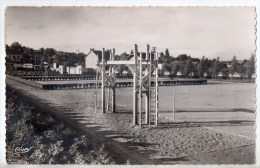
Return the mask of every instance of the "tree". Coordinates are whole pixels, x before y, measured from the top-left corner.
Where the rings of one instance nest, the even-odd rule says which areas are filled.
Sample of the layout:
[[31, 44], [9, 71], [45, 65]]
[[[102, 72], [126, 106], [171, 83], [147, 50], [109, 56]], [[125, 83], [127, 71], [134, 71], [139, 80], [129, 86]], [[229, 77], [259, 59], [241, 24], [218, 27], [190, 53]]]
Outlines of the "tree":
[[243, 78], [244, 81], [246, 74], [247, 70], [247, 66], [248, 60], [245, 59], [241, 64], [239, 64], [238, 68], [237, 66], [237, 71]]
[[170, 57], [169, 51], [167, 47], [166, 49], [165, 54], [166, 57]]
[[234, 56], [231, 62], [231, 66], [229, 68], [229, 74], [231, 74], [231, 78], [233, 79], [233, 75], [234, 75], [237, 69], [237, 61], [236, 56]]
[[168, 48], [167, 50], [166, 48], [165, 54], [162, 52], [160, 53], [159, 62], [160, 63], [164, 64], [162, 65], [163, 71], [167, 71], [171, 72], [172, 70], [172, 63], [173, 59], [169, 54]]
[[56, 53], [55, 49], [51, 48], [46, 48], [43, 52], [45, 56], [50, 57], [56, 54]]
[[6, 48], [5, 46], [6, 51], [7, 51], [11, 48], [6, 44]]
[[217, 77], [220, 69], [219, 68], [219, 57], [216, 57], [218, 58], [214, 61], [213, 68], [212, 79], [214, 75], [215, 80]]
[[180, 55], [176, 58], [178, 62], [179, 61], [185, 61], [189, 58], [186, 54], [182, 54]]
[[162, 52], [161, 52], [160, 51], [158, 61], [159, 63], [163, 63], [164, 61], [163, 62], [164, 57], [164, 53]]
[[12, 49], [22, 53], [23, 51], [23, 49], [20, 43], [16, 42], [13, 42], [10, 47]]
[[13, 42], [11, 45], [12, 48], [17, 48], [22, 47], [20, 43], [17, 42]]
[[43, 55], [40, 61], [40, 69], [43, 70], [44, 70], [44, 66], [45, 58]]
[[253, 53], [250, 58], [247, 62], [246, 69], [246, 74], [249, 80], [250, 79], [251, 79], [253, 74], [255, 73], [255, 56]]
[[187, 77], [188, 77], [192, 70], [192, 62], [190, 58], [185, 62], [184, 76]]
[[200, 78], [202, 78], [206, 70], [205, 63], [205, 56], [203, 56], [198, 65], [198, 74]]
[[228, 79], [229, 72], [227, 67], [225, 64], [225, 67], [224, 67], [220, 70], [222, 74], [222, 78], [227, 79]]
[[172, 65], [172, 77], [176, 76], [176, 75], [179, 70], [179, 65], [177, 61], [174, 61]]

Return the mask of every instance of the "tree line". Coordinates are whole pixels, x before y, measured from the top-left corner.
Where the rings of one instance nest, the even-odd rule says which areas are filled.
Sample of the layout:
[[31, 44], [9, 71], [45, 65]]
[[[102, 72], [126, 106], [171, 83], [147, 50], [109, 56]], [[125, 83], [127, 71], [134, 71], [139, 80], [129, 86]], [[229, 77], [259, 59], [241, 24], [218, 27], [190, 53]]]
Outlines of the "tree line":
[[[80, 64], [84, 63], [85, 57], [87, 55], [81, 52], [75, 53], [77, 52], [66, 52], [58, 51], [53, 48], [41, 48], [37, 50], [24, 46], [17, 42], [13, 42], [10, 46], [6, 44], [6, 53], [14, 52], [18, 53], [22, 55], [22, 63], [32, 63], [40, 66], [42, 70], [45, 62], [49, 64], [57, 63], [58, 65], [71, 66], [75, 66], [76, 64]], [[10, 59], [9, 61], [7, 57], [5, 62], [10, 62]]]
[[170, 56], [168, 49], [166, 51], [159, 54], [159, 61], [162, 65], [162, 69], [160, 73], [162, 76], [166, 70], [169, 72], [171, 77], [176, 77], [178, 72], [180, 72], [182, 76], [187, 77], [187, 78], [193, 76], [193, 77], [204, 78], [205, 76], [209, 78], [216, 79], [221, 75], [221, 78], [225, 78], [234, 77], [234, 75], [239, 74], [240, 78], [244, 79], [246, 78], [251, 79], [253, 74], [255, 73], [255, 56], [253, 53], [250, 58], [242, 61], [237, 60], [236, 56], [233, 56], [232, 60], [228, 61], [220, 61], [218, 57], [213, 59], [209, 59], [204, 56], [200, 59], [196, 58], [192, 58], [192, 57], [185, 54], [182, 54], [176, 57]]
[[[159, 61], [162, 65], [162, 70], [160, 70], [160, 76], [163, 76], [165, 71], [169, 72], [169, 76], [174, 77], [178, 76], [177, 72], [180, 72], [182, 76], [187, 78], [192, 77], [204, 78], [205, 77], [215, 79], [221, 74], [221, 78], [229, 78], [230, 75], [232, 79], [235, 74], [239, 74], [241, 78], [245, 79], [246, 78], [251, 79], [253, 74], [255, 73], [255, 56], [253, 53], [250, 58], [242, 61], [236, 59], [236, 55], [229, 61], [220, 61], [218, 57], [213, 59], [209, 59], [204, 56], [201, 59], [197, 58], [192, 58], [191, 56], [184, 54], [179, 55], [176, 57], [171, 56], [167, 48], [164, 52], [159, 53]], [[10, 45], [6, 45], [6, 52], [8, 53], [12, 50], [18, 52], [23, 56], [22, 62], [26, 63], [30, 62], [34, 64], [40, 65], [41, 69], [44, 69], [44, 62], [47, 62], [49, 64], [57, 63], [59, 65], [70, 66], [81, 65], [85, 65], [85, 60], [86, 54], [81, 52], [66, 52], [58, 51], [53, 48], [41, 48], [37, 50], [24, 46], [17, 42], [15, 42]], [[125, 58], [130, 55], [124, 52], [120, 55], [116, 55], [116, 59]], [[127, 66], [122, 66], [120, 69], [121, 74], [124, 70], [128, 70]], [[6, 62], [9, 62], [8, 57]]]

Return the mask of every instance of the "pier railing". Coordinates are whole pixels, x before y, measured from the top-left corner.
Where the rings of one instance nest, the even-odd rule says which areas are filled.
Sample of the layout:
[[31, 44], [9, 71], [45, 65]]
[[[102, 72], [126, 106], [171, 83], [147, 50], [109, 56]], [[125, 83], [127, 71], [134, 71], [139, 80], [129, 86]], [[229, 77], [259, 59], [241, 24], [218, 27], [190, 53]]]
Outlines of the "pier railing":
[[[73, 80], [75, 81], [71, 83], [66, 83], [65, 81], [61, 81], [61, 83], [41, 83], [35, 82], [38, 80], [32, 80], [24, 78], [17, 77], [8, 75], [6, 75], [6, 77], [20, 82], [34, 87], [43, 89], [47, 90], [74, 89], [83, 89], [94, 88], [96, 87], [96, 83], [92, 77], [92, 81], [87, 81], [83, 83], [81, 82], [83, 81], [78, 81], [82, 79], [77, 80]], [[201, 79], [190, 79], [184, 80], [186, 79], [178, 80], [168, 80], [166, 79], [160, 80], [160, 78], [158, 82], [159, 86], [163, 86], [192, 85], [203, 85], [207, 84], [207, 80]], [[124, 87], [131, 87], [133, 86], [133, 82], [130, 80], [120, 80], [116, 82], [116, 86], [117, 88]], [[101, 87], [101, 81], [100, 83], [98, 79], [97, 86], [97, 87]], [[154, 81], [152, 79], [151, 84], [152, 87], [154, 85]], [[128, 79], [130, 78], [125, 78]]]

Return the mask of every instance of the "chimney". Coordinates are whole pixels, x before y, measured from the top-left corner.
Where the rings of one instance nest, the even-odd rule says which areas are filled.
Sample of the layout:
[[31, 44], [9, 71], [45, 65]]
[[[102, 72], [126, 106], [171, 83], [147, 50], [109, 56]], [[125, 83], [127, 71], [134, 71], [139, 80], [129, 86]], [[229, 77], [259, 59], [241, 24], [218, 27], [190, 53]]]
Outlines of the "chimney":
[[90, 51], [94, 51], [94, 48], [91, 48]]

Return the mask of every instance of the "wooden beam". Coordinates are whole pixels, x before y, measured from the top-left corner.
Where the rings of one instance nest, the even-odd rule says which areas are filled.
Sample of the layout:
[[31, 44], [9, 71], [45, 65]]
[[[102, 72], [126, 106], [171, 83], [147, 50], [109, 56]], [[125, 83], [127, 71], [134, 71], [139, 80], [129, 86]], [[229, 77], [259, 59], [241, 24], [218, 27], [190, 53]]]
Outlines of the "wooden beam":
[[[146, 81], [148, 82], [147, 87], [148, 88], [146, 88], [148, 92], [146, 93], [144, 97], [145, 97], [145, 119], [144, 123], [147, 124], [149, 123], [149, 114], [150, 110], [149, 109], [149, 104], [150, 106], [149, 102], [150, 96], [149, 98], [150, 93], [149, 95], [150, 89], [149, 85], [150, 79], [149, 72], [149, 68], [151, 64], [150, 64], [146, 66], [145, 67], [145, 76], [147, 76]], [[146, 57], [145, 59], [148, 63], [148, 59], [150, 62], [149, 55], [149, 46], [147, 43], [147, 48]]]
[[[112, 112], [114, 113], [116, 109], [115, 107], [116, 107], [115, 103], [116, 105], [116, 91], [114, 86], [112, 89]], [[116, 60], [115, 59], [115, 50], [113, 47], [112, 54], [112, 61]], [[115, 72], [115, 68], [116, 67], [112, 66], [112, 74], [116, 73]], [[115, 80], [115, 76], [114, 75], [114, 80]], [[113, 85], [114, 85], [115, 81], [114, 81]]]
[[105, 50], [103, 47], [102, 56], [102, 63], [101, 61], [102, 65], [102, 72], [101, 70], [102, 78], [101, 90], [102, 108], [102, 112], [105, 113]]
[[157, 127], [158, 123], [158, 108], [159, 102], [158, 97], [159, 93], [158, 86], [158, 51], [155, 56], [156, 57], [155, 60], [156, 58], [155, 69], [155, 85], [154, 83], [155, 87], [155, 99], [156, 97], [155, 104], [155, 124]]
[[96, 78], [95, 91], [95, 95], [96, 93], [95, 98], [95, 114], [97, 111], [97, 100], [98, 102], [97, 98], [98, 90], [97, 92], [98, 88], [98, 71], [96, 66]]
[[139, 104], [139, 126], [142, 126], [142, 71], [143, 73], [142, 68], [142, 61], [141, 54], [140, 52], [139, 67], [139, 95], [138, 97], [139, 101], [138, 106]]
[[[110, 99], [110, 90], [112, 89], [108, 88], [107, 89], [107, 94], [108, 92], [107, 97], [107, 111], [109, 111]], [[110, 65], [109, 68], [108, 72], [109, 74], [108, 73], [109, 78], [107, 79], [109, 82], [109, 86], [111, 86], [112, 80], [112, 78], [110, 77], [112, 69], [112, 68]], [[110, 49], [110, 57], [109, 58], [111, 62], [112, 59], [112, 53]]]
[[133, 125], [136, 125], [137, 123], [137, 90], [136, 92], [137, 84], [137, 73], [136, 75], [137, 69], [137, 57], [138, 49], [136, 44], [135, 43], [134, 55], [135, 69], [134, 71], [136, 72], [132, 72], [133, 74]]
[[150, 65], [148, 65], [149, 69], [148, 70], [149, 77], [148, 78], [148, 86], [149, 90], [148, 97], [149, 98], [148, 101], [148, 111], [147, 118], [149, 126], [150, 128], [151, 113], [151, 82], [152, 66], [153, 64], [152, 63], [154, 63], [152, 60], [151, 55], [149, 49], [150, 51], [150, 46], [147, 47], [149, 47], [147, 51], [149, 56], [149, 59], [151, 63]]

